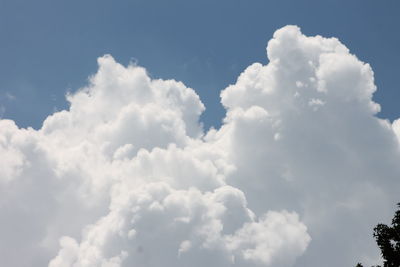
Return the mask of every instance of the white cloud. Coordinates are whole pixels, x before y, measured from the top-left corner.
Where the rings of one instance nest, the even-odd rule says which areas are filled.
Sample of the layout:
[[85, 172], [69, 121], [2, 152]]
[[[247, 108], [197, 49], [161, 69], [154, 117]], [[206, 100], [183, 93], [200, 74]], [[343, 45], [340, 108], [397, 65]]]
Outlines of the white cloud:
[[[266, 66], [256, 63], [246, 69], [235, 84], [230, 86], [221, 93], [222, 101], [228, 112], [225, 124], [215, 138], [216, 143], [221, 139], [230, 140], [222, 144], [229, 152], [230, 161], [237, 169], [228, 179], [231, 184], [244, 191], [252, 209], [257, 212], [285, 208], [297, 211], [304, 220], [313, 239], [308, 250], [295, 266], [350, 266], [366, 255], [379, 255], [370, 233], [375, 224], [390, 216], [399, 195], [399, 158], [398, 142], [388, 123], [373, 116], [379, 111], [379, 106], [372, 101], [372, 95], [376, 88], [373, 81], [373, 73], [369, 65], [360, 61], [353, 55], [336, 39], [327, 39], [320, 37], [305, 37], [296, 26], [289, 26], [277, 31], [267, 47], [270, 63]], [[332, 254], [336, 254], [335, 259], [325, 260]]]
[[[305, 250], [310, 239], [306, 232], [306, 228], [298, 219], [297, 215], [285, 212], [271, 212], [261, 219], [256, 220], [253, 213], [247, 209], [243, 193], [237, 189], [227, 186], [218, 188], [214, 192], [202, 193], [198, 189], [180, 190], [175, 190], [163, 183], [151, 183], [141, 187], [136, 187], [128, 190], [124, 184], [116, 186], [113, 199], [117, 199], [111, 206], [111, 211], [107, 216], [102, 218], [95, 224], [88, 227], [78, 249], [76, 241], [64, 238], [61, 244], [63, 248], [58, 256], [51, 262], [49, 266], [101, 266], [117, 259], [126, 266], [203, 266], [207, 263], [228, 266], [269, 265], [282, 262], [292, 261]], [[291, 256], [286, 256], [289, 249]], [[70, 240], [67, 244], [64, 240]]]
[[99, 71], [91, 78], [88, 86], [69, 96], [70, 109], [52, 114], [45, 120], [40, 130], [18, 128], [9, 120], [0, 120], [0, 209], [2, 221], [0, 229], [0, 257], [7, 266], [149, 266], [351, 266], [362, 259], [369, 264], [380, 256], [370, 235], [374, 224], [390, 217], [399, 194], [399, 122], [391, 124], [375, 117], [380, 107], [371, 100], [375, 87], [371, 67], [349, 53], [348, 49], [335, 38], [305, 37], [296, 26], [287, 26], [277, 31], [267, 46], [268, 64], [253, 63], [241, 74], [236, 83], [221, 91], [221, 100], [228, 113], [221, 128], [204, 133], [198, 117], [205, 108], [196, 93], [182, 83], [171, 80], [151, 80], [143, 68], [133, 65], [121, 66], [110, 55], [99, 58]]

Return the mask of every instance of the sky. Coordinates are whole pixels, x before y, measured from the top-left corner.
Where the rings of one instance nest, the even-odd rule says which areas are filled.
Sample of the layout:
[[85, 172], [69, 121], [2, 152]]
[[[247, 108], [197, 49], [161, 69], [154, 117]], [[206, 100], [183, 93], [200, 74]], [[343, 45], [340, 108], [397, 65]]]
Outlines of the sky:
[[0, 257], [6, 266], [47, 267], [199, 267], [208, 266], [231, 267], [321, 267], [354, 266], [359, 262], [369, 266], [383, 263], [371, 232], [377, 223], [390, 223], [400, 196], [400, 118], [397, 106], [398, 46], [398, 4], [394, 1], [187, 1], [0, 1], [0, 34], [2, 42], [0, 72]]
[[66, 92], [74, 92], [86, 84], [88, 76], [96, 72], [96, 58], [105, 54], [110, 54], [123, 64], [134, 62], [147, 68], [152, 77], [178, 80], [195, 89], [207, 107], [201, 118], [207, 129], [211, 126], [219, 127], [225, 112], [219, 100], [219, 92], [236, 81], [237, 76], [252, 62], [266, 63], [265, 46], [275, 30], [286, 25], [292, 24], [300, 26], [306, 35], [319, 35], [338, 38], [363, 61], [372, 64], [378, 89], [373, 98], [383, 106], [379, 116], [393, 120], [400, 115], [396, 104], [399, 97], [397, 81], [400, 57], [397, 51], [400, 44], [400, 38], [397, 32], [400, 19], [398, 15], [400, 4], [396, 0], [380, 1], [370, 0], [348, 1], [335, 0], [269, 1], [254, 0], [190, 1], [123, 0], [119, 1], [96, 0], [74, 1], [40, 1], [0, 0], [0, 32], [2, 48], [0, 52], [0, 103], [2, 117], [13, 119], [22, 127], [32, 126], [36, 129], [40, 127], [44, 118], [55, 110], [61, 110], [67, 107], [65, 96]]

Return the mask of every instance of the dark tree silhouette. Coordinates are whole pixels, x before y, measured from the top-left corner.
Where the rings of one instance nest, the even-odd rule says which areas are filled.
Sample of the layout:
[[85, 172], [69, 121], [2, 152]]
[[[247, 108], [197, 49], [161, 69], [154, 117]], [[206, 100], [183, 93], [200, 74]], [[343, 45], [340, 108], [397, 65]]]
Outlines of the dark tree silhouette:
[[[376, 240], [377, 244], [381, 251], [381, 255], [383, 259], [383, 267], [400, 267], [400, 203], [397, 203], [399, 210], [396, 211], [394, 216], [392, 220], [392, 225], [391, 227], [387, 225], [383, 224], [378, 224], [374, 229], [373, 235]], [[356, 267], [364, 267], [359, 262]], [[377, 267], [382, 267], [380, 266], [374, 266]]]

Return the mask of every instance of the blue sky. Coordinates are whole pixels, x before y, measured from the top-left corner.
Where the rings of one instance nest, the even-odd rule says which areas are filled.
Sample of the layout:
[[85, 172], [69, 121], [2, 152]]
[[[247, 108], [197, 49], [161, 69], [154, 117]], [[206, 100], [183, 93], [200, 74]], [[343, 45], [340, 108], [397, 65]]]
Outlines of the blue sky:
[[374, 99], [383, 106], [379, 117], [394, 119], [400, 116], [400, 110], [397, 105], [400, 94], [398, 88], [400, 54], [399, 15], [400, 2], [371, 0], [353, 1], [308, 0], [300, 1], [223, 0], [215, 1], [185, 1], [181, 0], [161, 1], [150, 0], [112, 1], [97, 0], [43, 1], [0, 0], [0, 36], [1, 40], [0, 59], [0, 110], [2, 117], [15, 120], [19, 126], [39, 128], [44, 118], [53, 112], [67, 107], [64, 96], [67, 91], [74, 91], [86, 84], [88, 76], [97, 71], [96, 58], [105, 54], [111, 54], [118, 61], [124, 64], [134, 61], [147, 69], [152, 77], [167, 79], [171, 78], [182, 81], [188, 86], [194, 88], [201, 98], [207, 109], [202, 118], [206, 127], [219, 126], [225, 111], [220, 103], [219, 91], [235, 81], [238, 75], [252, 62], [267, 63], [265, 47], [275, 30], [288, 24], [297, 24], [305, 35], [337, 36], [348, 48], [362, 60], [372, 64], [378, 89]]

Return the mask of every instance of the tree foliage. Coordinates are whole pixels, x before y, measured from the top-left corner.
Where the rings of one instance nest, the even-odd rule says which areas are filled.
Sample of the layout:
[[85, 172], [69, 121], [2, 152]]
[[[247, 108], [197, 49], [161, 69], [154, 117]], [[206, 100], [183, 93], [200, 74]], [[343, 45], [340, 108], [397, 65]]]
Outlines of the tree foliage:
[[[381, 255], [383, 260], [383, 267], [400, 267], [400, 203], [397, 203], [399, 210], [396, 211], [394, 216], [392, 220], [392, 225], [390, 226], [383, 224], [378, 224], [374, 229], [373, 235], [377, 243], [377, 244], [381, 251]], [[359, 262], [355, 267], [364, 267]], [[374, 266], [377, 267], [382, 267], [380, 266]]]

